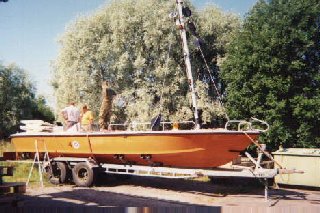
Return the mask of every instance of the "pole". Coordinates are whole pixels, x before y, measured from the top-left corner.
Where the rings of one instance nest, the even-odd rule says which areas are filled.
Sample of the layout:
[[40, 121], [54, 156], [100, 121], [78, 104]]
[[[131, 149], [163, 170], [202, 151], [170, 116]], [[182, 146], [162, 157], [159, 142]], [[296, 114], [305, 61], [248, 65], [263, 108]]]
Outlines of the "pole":
[[268, 194], [269, 196], [268, 189], [268, 182], [267, 178], [264, 178], [264, 186], [265, 184], [264, 190], [264, 194], [265, 202], [268, 202], [269, 198]]
[[197, 98], [194, 86], [194, 81], [193, 81], [191, 65], [190, 58], [189, 48], [188, 48], [186, 32], [185, 27], [185, 19], [182, 12], [183, 4], [183, 0], [177, 0], [176, 2], [178, 10], [179, 16], [179, 23], [180, 33], [183, 43], [184, 58], [185, 62], [187, 75], [189, 86], [191, 93], [192, 97], [192, 101], [194, 113], [196, 129], [200, 129], [200, 125], [199, 120], [197, 102]]

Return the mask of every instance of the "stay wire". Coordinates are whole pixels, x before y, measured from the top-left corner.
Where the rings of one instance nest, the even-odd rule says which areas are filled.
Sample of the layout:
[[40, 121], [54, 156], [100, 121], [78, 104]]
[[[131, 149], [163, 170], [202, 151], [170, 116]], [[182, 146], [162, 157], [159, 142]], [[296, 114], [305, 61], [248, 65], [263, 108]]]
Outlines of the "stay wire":
[[[217, 93], [219, 102], [221, 106], [225, 109], [225, 108], [222, 102], [222, 96], [219, 91], [214, 80], [212, 76], [211, 71], [206, 60], [202, 50], [199, 44], [198, 48], [201, 54], [203, 60], [206, 66], [208, 74], [209, 74], [210, 79], [212, 82], [216, 92]], [[224, 112], [226, 117], [228, 121], [230, 120], [228, 115], [226, 111]]]

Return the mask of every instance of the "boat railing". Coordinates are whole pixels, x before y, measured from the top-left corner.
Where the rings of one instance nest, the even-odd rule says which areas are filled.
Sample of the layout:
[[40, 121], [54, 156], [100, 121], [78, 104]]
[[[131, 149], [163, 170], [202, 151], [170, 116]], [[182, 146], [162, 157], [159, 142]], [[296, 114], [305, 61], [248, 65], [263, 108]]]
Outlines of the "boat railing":
[[[141, 130], [150, 130], [151, 128], [151, 122], [132, 122], [130, 123], [125, 123], [121, 124], [113, 123], [109, 124], [109, 129], [112, 130], [130, 130], [134, 131]], [[185, 121], [175, 122], [171, 122], [167, 121], [169, 122], [160, 122], [160, 127], [161, 125], [162, 130], [171, 130], [186, 129], [190, 129], [194, 128], [195, 124], [195, 122], [193, 121]]]
[[226, 122], [225, 127], [226, 130], [230, 130], [245, 131], [254, 131], [265, 132], [269, 130], [269, 124], [266, 122], [262, 120], [260, 120], [256, 118], [251, 118], [251, 120], [250, 121], [242, 120], [230, 120]]

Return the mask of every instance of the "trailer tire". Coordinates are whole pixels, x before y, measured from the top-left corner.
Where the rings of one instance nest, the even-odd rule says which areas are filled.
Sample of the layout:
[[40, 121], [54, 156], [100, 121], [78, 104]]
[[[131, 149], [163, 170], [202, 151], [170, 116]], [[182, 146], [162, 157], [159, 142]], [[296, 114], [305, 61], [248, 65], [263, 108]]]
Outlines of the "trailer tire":
[[84, 162], [80, 162], [75, 165], [72, 171], [73, 180], [76, 185], [76, 186], [83, 187], [88, 187], [92, 185], [94, 181], [94, 173], [93, 169], [88, 163]]
[[50, 173], [51, 173], [49, 178], [49, 182], [55, 185], [62, 184], [60, 183], [65, 183], [67, 178], [67, 171], [68, 169], [66, 164], [62, 162], [55, 162], [55, 163], [51, 165]]

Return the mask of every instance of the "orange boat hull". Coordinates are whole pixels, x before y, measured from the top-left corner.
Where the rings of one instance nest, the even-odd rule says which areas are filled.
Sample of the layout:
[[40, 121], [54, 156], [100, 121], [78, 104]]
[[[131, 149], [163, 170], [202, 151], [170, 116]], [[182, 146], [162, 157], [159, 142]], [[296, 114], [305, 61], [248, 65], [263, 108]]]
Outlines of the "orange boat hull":
[[[75, 133], [67, 133], [55, 134], [51, 133], [43, 134], [16, 134], [11, 136], [11, 140], [15, 147], [17, 153], [25, 152], [36, 153], [35, 143], [37, 142], [39, 152], [43, 152], [48, 151], [50, 157], [90, 157], [94, 158], [100, 163], [114, 163], [119, 164], [128, 162], [140, 165], [149, 165], [152, 163], [160, 163], [164, 166], [198, 168], [209, 168], [221, 166], [235, 159], [251, 142], [249, 136], [255, 141], [260, 133], [256, 132], [248, 132], [234, 131], [189, 130], [187, 131], [166, 131], [156, 132], [152, 131], [140, 132]], [[151, 158], [147, 160], [142, 158], [143, 155]], [[120, 155], [123, 159], [118, 159]]]

